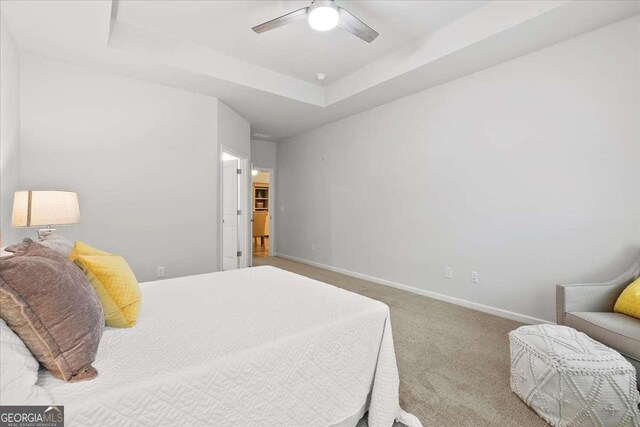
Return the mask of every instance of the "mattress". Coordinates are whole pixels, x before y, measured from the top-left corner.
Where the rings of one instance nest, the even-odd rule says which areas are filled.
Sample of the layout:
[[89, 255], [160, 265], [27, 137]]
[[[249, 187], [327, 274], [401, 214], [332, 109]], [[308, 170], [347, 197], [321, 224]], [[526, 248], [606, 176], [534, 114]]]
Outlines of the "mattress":
[[380, 302], [301, 276], [272, 267], [267, 266], [142, 283], [142, 309], [138, 324], [130, 329], [106, 328], [94, 364], [100, 374], [95, 380], [77, 383], [66, 383], [42, 372], [37, 383], [52, 396], [55, 403], [65, 405], [66, 426], [176, 425], [239, 426], [326, 426], [354, 424], [367, 407], [370, 427], [390, 427], [396, 418], [411, 426], [420, 426], [418, 420], [400, 410], [398, 396], [399, 383], [388, 307]]

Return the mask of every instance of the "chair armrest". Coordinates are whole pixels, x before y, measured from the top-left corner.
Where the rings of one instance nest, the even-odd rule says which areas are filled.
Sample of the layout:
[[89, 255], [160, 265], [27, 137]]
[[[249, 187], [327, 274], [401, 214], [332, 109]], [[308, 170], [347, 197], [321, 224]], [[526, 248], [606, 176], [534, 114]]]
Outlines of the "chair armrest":
[[564, 324], [566, 312], [612, 312], [618, 297], [626, 287], [640, 276], [640, 254], [632, 264], [621, 274], [609, 281], [601, 283], [573, 284], [565, 284], [557, 285], [556, 290], [556, 311], [557, 323], [561, 325]]
[[618, 290], [619, 287], [609, 283], [594, 283], [590, 284], [571, 284], [557, 285], [556, 292], [557, 324], [564, 325], [565, 315], [568, 312], [612, 312], [616, 301], [622, 290]]

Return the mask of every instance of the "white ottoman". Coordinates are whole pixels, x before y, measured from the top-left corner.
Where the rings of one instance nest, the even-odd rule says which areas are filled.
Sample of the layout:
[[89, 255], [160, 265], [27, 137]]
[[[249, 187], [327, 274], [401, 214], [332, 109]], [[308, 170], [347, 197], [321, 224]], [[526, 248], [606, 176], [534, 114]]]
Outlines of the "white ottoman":
[[635, 369], [625, 358], [615, 351], [590, 338], [585, 334], [568, 327], [552, 325], [535, 325], [521, 327], [509, 333], [511, 357], [511, 388], [521, 399], [552, 426], [640, 426], [640, 415], [638, 409], [640, 398], [637, 388]]

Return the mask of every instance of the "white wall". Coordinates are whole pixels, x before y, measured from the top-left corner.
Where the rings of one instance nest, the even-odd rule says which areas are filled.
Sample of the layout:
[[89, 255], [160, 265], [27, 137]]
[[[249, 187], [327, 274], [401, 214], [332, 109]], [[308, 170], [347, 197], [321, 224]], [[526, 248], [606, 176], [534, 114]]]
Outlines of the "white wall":
[[[278, 206], [286, 209], [278, 212], [278, 252], [284, 254], [405, 285], [551, 321], [555, 319], [554, 288], [557, 283], [605, 279], [628, 264], [640, 244], [640, 21], [636, 17], [440, 86], [316, 129], [278, 144]], [[470, 284], [470, 270], [479, 271], [481, 284]], [[454, 268], [454, 280], [444, 279], [445, 265]]]
[[251, 153], [253, 166], [263, 168], [276, 169], [276, 143], [267, 141], [251, 140]]
[[0, 15], [0, 247], [21, 241], [19, 233], [11, 227], [11, 217], [13, 201], [13, 195], [19, 188], [20, 173], [19, 169], [20, 155], [20, 92], [19, 55], [13, 38], [4, 20]]
[[219, 143], [248, 158], [250, 157], [251, 150], [250, 135], [250, 123], [224, 103], [220, 102], [218, 110], [218, 137]]
[[218, 99], [52, 61], [23, 56], [21, 64], [21, 176], [23, 189], [58, 189], [78, 192], [83, 224], [61, 228], [60, 233], [71, 239], [79, 239], [104, 250], [120, 254], [126, 258], [141, 281], [156, 279], [156, 266], [165, 265], [167, 277], [215, 271], [218, 267], [217, 246], [217, 229]]

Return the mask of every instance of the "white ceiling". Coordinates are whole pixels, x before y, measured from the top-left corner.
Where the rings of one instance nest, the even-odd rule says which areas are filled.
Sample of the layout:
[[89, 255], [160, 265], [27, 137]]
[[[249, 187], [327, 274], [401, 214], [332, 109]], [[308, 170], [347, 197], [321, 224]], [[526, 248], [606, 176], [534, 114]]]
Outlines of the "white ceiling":
[[483, 5], [488, 0], [478, 1], [461, 0], [447, 1], [353, 1], [343, 0], [337, 2], [381, 34], [373, 43], [369, 44], [342, 30], [319, 32], [312, 30], [304, 20], [261, 34], [254, 33], [250, 27], [309, 5], [311, 0], [277, 1], [253, 1], [120, 1], [117, 10], [117, 20], [160, 34], [169, 35], [207, 47], [217, 52], [304, 80], [316, 83], [315, 74], [324, 72], [328, 77], [324, 84], [337, 80], [393, 50], [443, 27]]
[[[606, 1], [530, 0], [474, 2], [466, 1], [338, 1], [345, 7], [380, 32], [378, 39], [368, 44], [338, 29], [322, 34], [311, 31], [304, 21], [258, 35], [249, 30], [252, 26], [306, 5], [306, 1], [132, 1], [93, 0], [89, 1], [26, 0], [22, 1], [0, 1], [0, 11], [15, 39], [22, 54], [36, 55], [103, 70], [219, 98], [251, 122], [252, 132], [272, 135], [271, 140], [277, 141], [407, 95], [454, 79], [640, 13], [640, 1]], [[317, 71], [330, 74], [323, 86], [312, 79]]]

